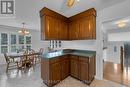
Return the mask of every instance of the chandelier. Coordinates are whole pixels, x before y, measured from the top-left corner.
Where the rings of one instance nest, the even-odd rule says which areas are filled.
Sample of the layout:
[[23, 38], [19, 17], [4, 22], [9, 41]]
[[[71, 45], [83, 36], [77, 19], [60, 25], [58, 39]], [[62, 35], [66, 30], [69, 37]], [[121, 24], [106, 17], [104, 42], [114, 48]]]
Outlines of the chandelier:
[[25, 23], [22, 23], [23, 27], [22, 29], [18, 31], [19, 34], [24, 35], [28, 35], [29, 33], [29, 32], [25, 27]]

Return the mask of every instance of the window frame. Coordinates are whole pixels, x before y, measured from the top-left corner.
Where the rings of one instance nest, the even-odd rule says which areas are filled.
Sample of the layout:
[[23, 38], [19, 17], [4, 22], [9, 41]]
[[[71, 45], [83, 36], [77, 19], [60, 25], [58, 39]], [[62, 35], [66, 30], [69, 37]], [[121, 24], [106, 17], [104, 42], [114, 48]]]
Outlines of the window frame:
[[[24, 36], [24, 44], [19, 44], [19, 35], [21, 34], [15, 33], [8, 33], [4, 32], [0, 32], [0, 54], [4, 54], [2, 53], [1, 52], [1, 46], [8, 46], [7, 47], [7, 53], [12, 53], [11, 50], [11, 46], [16, 46], [16, 49], [18, 49], [20, 48], [18, 47], [23, 45], [25, 49], [27, 47], [25, 46], [29, 46], [27, 45], [31, 46], [32, 49], [32, 35], [31, 34], [27, 35]], [[3, 33], [7, 34], [7, 40], [8, 38], [7, 45], [2, 45], [1, 42], [2, 38], [1, 37], [1, 34]], [[16, 44], [11, 44], [11, 35], [16, 35]], [[26, 36], [30, 36], [31, 38], [31, 44], [26, 44]]]

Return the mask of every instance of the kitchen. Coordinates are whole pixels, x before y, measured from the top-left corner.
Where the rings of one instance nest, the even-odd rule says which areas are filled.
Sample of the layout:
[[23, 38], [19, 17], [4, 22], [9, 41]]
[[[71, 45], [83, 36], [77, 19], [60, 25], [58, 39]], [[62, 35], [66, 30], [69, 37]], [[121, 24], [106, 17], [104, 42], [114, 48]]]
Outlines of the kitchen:
[[[129, 16], [129, 11], [126, 11], [126, 9], [129, 9], [129, 5], [130, 1], [128, 0], [114, 0], [104, 1], [100, 0], [96, 1], [84, 0], [41, 0], [37, 1], [27, 0], [15, 0], [16, 5], [15, 6], [15, 15], [8, 17], [3, 17], [3, 15], [0, 15], [0, 47], [1, 47], [0, 52], [1, 52], [0, 57], [0, 87], [15, 87], [45, 87], [49, 86], [60, 87], [93, 87], [125, 87], [129, 86], [129, 80], [127, 80], [126, 84], [117, 82], [104, 78], [104, 70], [106, 70], [106, 73], [111, 73], [106, 69], [108, 68], [104, 69], [104, 47], [105, 49], [104, 42], [104, 36], [108, 34], [103, 34], [107, 27], [104, 27], [104, 23], [118, 19]], [[21, 67], [25, 67], [23, 70], [18, 68], [9, 70], [6, 73], [6, 67], [8, 62], [6, 62], [3, 53], [12, 53], [12, 49], [17, 54], [19, 54], [19, 49], [23, 49], [29, 47], [33, 52], [29, 54], [22, 54], [22, 56], [26, 56], [25, 62], [29, 56], [35, 60], [35, 58], [39, 58], [38, 63], [36, 60], [36, 63], [29, 61], [29, 63], [24, 63]], [[31, 39], [27, 41], [28, 35], [22, 35], [18, 32], [29, 33]], [[12, 39], [16, 44], [11, 44]], [[40, 48], [42, 48], [42, 52], [38, 52]], [[6, 44], [1, 44], [5, 41], [2, 40], [6, 40]], [[113, 25], [117, 27], [117, 23]], [[26, 70], [26, 65], [26, 64], [30, 64], [28, 65]], [[128, 78], [127, 74], [124, 78]], [[38, 54], [36, 56], [32, 56], [32, 55]], [[15, 57], [20, 57], [16, 55]]]
[[[57, 40], [64, 40], [68, 41], [77, 40], [96, 40], [96, 10], [93, 8], [90, 9], [78, 14], [73, 16], [69, 18], [67, 18], [45, 7], [40, 11], [41, 25], [41, 36], [42, 40], [50, 40], [50, 42], [49, 53], [47, 53], [43, 54], [41, 61], [41, 76], [43, 80], [44, 83], [49, 86], [52, 86], [63, 80], [69, 76], [70, 75], [88, 84], [90, 84], [94, 78], [96, 73], [96, 51], [87, 50], [69, 49], [63, 49], [57, 50], [53, 48], [56, 47], [57, 49]], [[62, 41], [58, 43], [60, 48], [61, 46]], [[85, 61], [87, 62], [82, 62]]]

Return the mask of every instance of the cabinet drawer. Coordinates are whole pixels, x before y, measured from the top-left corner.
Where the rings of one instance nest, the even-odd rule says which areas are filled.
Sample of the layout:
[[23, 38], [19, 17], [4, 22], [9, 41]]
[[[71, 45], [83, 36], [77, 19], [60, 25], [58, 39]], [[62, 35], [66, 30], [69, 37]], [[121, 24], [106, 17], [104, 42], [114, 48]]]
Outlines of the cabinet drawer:
[[79, 57], [79, 61], [83, 62], [87, 62], [88, 64], [89, 60], [89, 57]]

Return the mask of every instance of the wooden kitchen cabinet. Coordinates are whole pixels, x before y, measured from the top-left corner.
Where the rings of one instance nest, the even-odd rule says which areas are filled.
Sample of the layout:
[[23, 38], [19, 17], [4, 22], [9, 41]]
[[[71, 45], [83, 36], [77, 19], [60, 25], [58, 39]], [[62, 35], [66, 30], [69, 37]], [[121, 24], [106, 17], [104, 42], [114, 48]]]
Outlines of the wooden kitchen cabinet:
[[96, 73], [96, 60], [94, 56], [90, 58], [89, 63], [89, 71], [88, 69], [89, 73], [89, 82], [91, 82], [91, 81], [94, 77]]
[[60, 14], [48, 9], [49, 8], [44, 8], [40, 11], [41, 23], [41, 39], [44, 40], [87, 40], [96, 39], [96, 10], [93, 8], [78, 14], [68, 18], [61, 15]]
[[64, 79], [69, 76], [70, 72], [70, 61], [68, 57], [69, 56], [60, 56], [62, 57], [58, 57], [50, 59], [42, 59], [41, 62], [41, 76], [43, 80], [44, 83], [49, 86], [52, 86]]
[[59, 62], [51, 64], [50, 69], [51, 73], [51, 77], [50, 75], [51, 79], [50, 80], [52, 85], [53, 85], [61, 81], [61, 67]]
[[78, 56], [70, 56], [70, 60], [71, 60], [70, 64], [71, 70], [70, 69], [71, 72], [70, 73], [72, 74], [70, 75], [76, 78], [79, 78], [79, 63]]
[[68, 38], [68, 26], [66, 22], [67, 18], [53, 11], [46, 8], [44, 8], [40, 11], [41, 23], [41, 36], [42, 40], [67, 40]]
[[58, 29], [58, 39], [61, 40], [68, 40], [69, 35], [68, 37], [69, 33], [68, 35], [68, 23], [65, 21], [60, 21], [59, 26], [57, 26], [61, 28]]
[[68, 57], [69, 56], [63, 56], [61, 60], [61, 78], [62, 80], [69, 76], [70, 72], [70, 61]]
[[91, 33], [91, 29], [89, 28], [91, 28], [90, 24], [90, 20], [89, 17], [86, 17], [79, 20], [80, 21], [79, 26], [79, 38], [82, 39], [90, 39], [91, 38], [92, 39], [91, 35], [92, 37]]
[[48, 16], [45, 16], [45, 23], [46, 21], [45, 28], [45, 34], [48, 34], [44, 36], [48, 36], [44, 38], [47, 38], [45, 39], [56, 40], [54, 39], [58, 38], [58, 26], [60, 22], [58, 19]]
[[91, 31], [92, 35], [92, 38], [95, 39], [96, 39], [96, 16], [93, 15], [89, 18], [91, 18], [90, 25], [91, 23], [91, 29], [92, 33]]
[[89, 60], [88, 62], [89, 58], [83, 57], [79, 57], [79, 79], [83, 81], [84, 82], [88, 82], [89, 78], [88, 75], [89, 77]]
[[71, 63], [70, 61], [71, 68], [70, 72], [71, 71], [70, 73], [72, 74], [70, 75], [76, 78], [79, 79], [84, 82], [89, 84], [93, 79], [95, 75], [95, 68], [96, 70], [95, 65], [95, 57], [90, 58], [88, 57], [76, 56], [72, 56], [70, 57]]
[[79, 68], [80, 66], [79, 71], [79, 79], [86, 83], [90, 83], [93, 79], [95, 75], [96, 70], [95, 65], [95, 57], [92, 57], [88, 58], [90, 57], [86, 58], [88, 57], [83, 57], [79, 56]]
[[73, 21], [69, 23], [69, 40], [78, 40], [79, 38], [79, 21]]
[[[85, 40], [96, 39], [96, 11], [93, 9], [89, 9], [89, 10], [78, 14], [69, 18], [69, 24], [70, 22], [69, 27], [69, 32], [70, 30], [69, 36], [71, 40]], [[73, 31], [73, 35], [72, 33]]]
[[63, 56], [62, 56], [54, 58], [49, 59], [43, 58], [42, 57], [41, 64], [41, 76], [43, 80], [44, 83], [49, 86], [52, 86], [58, 83], [62, 80], [69, 76], [70, 74], [73, 78], [74, 77], [88, 84], [92, 83], [91, 82], [94, 78], [96, 70], [95, 66], [96, 62], [95, 63], [95, 59], [94, 55], [93, 57], [85, 57], [73, 55], [65, 55]]

